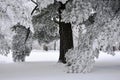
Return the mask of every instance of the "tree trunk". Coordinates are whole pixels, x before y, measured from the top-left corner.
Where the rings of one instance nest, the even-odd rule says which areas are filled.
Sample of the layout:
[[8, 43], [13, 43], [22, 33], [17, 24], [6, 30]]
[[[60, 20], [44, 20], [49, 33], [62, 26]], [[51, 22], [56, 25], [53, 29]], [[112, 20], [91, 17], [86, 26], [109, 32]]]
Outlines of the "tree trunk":
[[56, 40], [54, 43], [54, 50], [56, 50]]
[[[61, 21], [62, 18], [61, 17], [62, 12], [65, 8], [66, 4], [70, 1], [72, 0], [67, 0], [69, 1], [65, 1], [67, 2], [63, 4], [63, 3], [59, 1], [60, 7], [58, 9], [59, 16], [57, 17], [59, 17], [59, 21], [53, 20], [59, 24], [59, 28], [60, 40], [60, 51], [59, 62], [66, 63], [66, 60], [65, 55], [68, 50], [72, 48], [73, 48], [73, 37], [72, 32], [71, 23], [66, 23]], [[56, 3], [58, 1], [55, 0], [54, 2]]]
[[73, 48], [73, 38], [72, 33], [71, 24], [70, 23], [60, 22], [59, 25], [60, 41], [60, 51], [59, 62], [66, 63], [65, 54], [69, 49]]

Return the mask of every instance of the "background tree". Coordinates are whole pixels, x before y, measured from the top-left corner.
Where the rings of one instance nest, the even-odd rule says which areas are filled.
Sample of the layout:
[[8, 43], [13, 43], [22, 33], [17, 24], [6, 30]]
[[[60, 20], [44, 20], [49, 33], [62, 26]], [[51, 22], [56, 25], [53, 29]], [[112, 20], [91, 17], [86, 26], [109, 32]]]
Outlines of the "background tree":
[[20, 25], [20, 23], [17, 24], [12, 27], [12, 29], [15, 33], [14, 37], [13, 35], [12, 48], [12, 53], [13, 59], [16, 63], [16, 61], [21, 62], [25, 61], [25, 58], [27, 55], [28, 57], [32, 49], [32, 33], [29, 28], [27, 28], [24, 26]]

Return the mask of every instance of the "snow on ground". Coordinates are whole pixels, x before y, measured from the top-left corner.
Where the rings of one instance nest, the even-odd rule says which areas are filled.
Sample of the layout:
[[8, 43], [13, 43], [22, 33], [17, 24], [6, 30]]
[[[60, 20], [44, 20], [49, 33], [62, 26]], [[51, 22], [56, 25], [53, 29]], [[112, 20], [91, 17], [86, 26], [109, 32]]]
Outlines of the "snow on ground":
[[37, 51], [39, 50], [33, 50], [31, 55], [26, 58], [27, 63], [28, 62], [33, 62], [40, 61], [44, 62], [42, 61], [57, 61], [59, 57], [59, 51], [49, 50], [50, 51], [45, 51], [41, 50], [41, 52], [39, 49], [40, 52]]
[[[38, 62], [51, 61], [57, 61], [59, 57], [59, 51], [49, 50], [50, 51], [37, 50], [33, 50], [30, 55], [31, 56], [27, 56], [26, 58], [26, 62]], [[12, 59], [12, 55], [10, 52], [10, 55], [9, 53], [7, 57], [5, 56], [0, 55], [0, 63], [13, 63]]]
[[87, 74], [82, 73], [76, 74], [69, 73], [69, 74], [65, 72], [65, 65], [61, 64], [62, 63], [57, 63], [57, 62], [59, 55], [59, 51], [49, 51], [49, 52], [38, 50], [33, 50], [30, 56], [26, 58], [26, 62], [24, 63], [13, 63], [12, 60], [11, 54], [8, 55], [8, 57], [5, 57], [0, 55], [0, 80], [120, 80], [120, 52], [117, 52], [115, 56], [114, 57], [101, 52], [99, 59], [96, 60], [96, 63], [91, 73], [85, 73]]

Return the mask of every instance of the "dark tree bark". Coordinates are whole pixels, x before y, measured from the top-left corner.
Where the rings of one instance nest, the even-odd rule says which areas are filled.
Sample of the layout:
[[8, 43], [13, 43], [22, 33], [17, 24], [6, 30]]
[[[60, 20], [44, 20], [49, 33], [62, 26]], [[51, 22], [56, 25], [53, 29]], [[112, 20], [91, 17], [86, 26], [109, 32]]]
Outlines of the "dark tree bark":
[[59, 28], [60, 38], [60, 51], [59, 62], [66, 63], [65, 55], [68, 50], [72, 48], [73, 48], [73, 37], [72, 33], [71, 24], [70, 23], [60, 22], [59, 25], [60, 30]]
[[30, 32], [30, 27], [28, 27], [27, 30], [27, 32], [24, 44], [26, 44], [26, 42], [29, 36]]
[[65, 55], [68, 50], [72, 48], [73, 48], [73, 37], [72, 32], [71, 23], [67, 23], [59, 21], [58, 21], [54, 18], [53, 17], [54, 21], [55, 22], [59, 24], [59, 28], [60, 40], [60, 49], [59, 62], [66, 63]]

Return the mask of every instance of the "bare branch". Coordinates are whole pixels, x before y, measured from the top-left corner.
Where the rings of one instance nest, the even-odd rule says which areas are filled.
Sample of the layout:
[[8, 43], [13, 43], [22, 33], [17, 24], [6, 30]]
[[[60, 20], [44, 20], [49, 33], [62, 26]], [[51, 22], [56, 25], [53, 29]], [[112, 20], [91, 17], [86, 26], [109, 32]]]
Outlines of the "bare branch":
[[30, 0], [35, 4], [38, 5], [34, 0]]
[[38, 2], [37, 4], [34, 0], [30, 0], [35, 4], [36, 4], [35, 8], [32, 10], [31, 15], [33, 14], [36, 9], [37, 11], [38, 6]]

